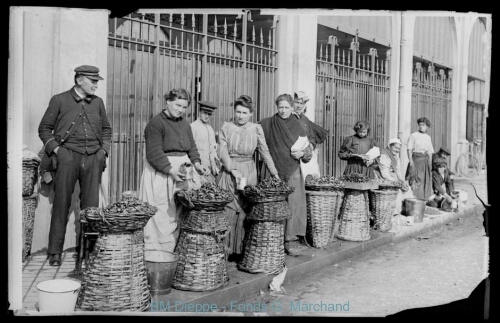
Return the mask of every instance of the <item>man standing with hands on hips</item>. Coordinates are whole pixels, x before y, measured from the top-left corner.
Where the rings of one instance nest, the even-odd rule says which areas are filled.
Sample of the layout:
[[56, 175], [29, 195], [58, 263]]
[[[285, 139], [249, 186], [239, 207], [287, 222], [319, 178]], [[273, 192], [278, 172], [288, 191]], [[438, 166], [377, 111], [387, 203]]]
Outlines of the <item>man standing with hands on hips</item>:
[[109, 154], [111, 135], [111, 127], [108, 121], [103, 100], [95, 95], [98, 81], [103, 79], [99, 74], [99, 68], [92, 66], [84, 65], [76, 68], [74, 79], [75, 84], [70, 90], [53, 96], [38, 128], [39, 136], [43, 143], [45, 153], [42, 159], [41, 172], [50, 171], [54, 175], [54, 187], [55, 193], [48, 244], [49, 266], [60, 266], [71, 200], [75, 185], [78, 180], [80, 187], [80, 208], [99, 207], [99, 190], [102, 174], [106, 167], [106, 158]]

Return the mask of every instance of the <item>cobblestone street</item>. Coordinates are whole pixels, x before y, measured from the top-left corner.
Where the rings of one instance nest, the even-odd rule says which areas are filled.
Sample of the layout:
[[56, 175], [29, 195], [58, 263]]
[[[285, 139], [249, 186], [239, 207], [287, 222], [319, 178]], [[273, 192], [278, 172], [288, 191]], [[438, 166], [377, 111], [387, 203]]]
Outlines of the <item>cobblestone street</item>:
[[265, 312], [269, 315], [302, 316], [385, 316], [411, 308], [435, 306], [466, 298], [488, 274], [488, 239], [484, 234], [482, 215], [474, 215], [452, 222], [436, 230], [378, 248], [296, 280], [283, 284], [286, 294], [273, 294], [266, 291], [260, 296], [242, 301], [227, 310], [233, 312]]

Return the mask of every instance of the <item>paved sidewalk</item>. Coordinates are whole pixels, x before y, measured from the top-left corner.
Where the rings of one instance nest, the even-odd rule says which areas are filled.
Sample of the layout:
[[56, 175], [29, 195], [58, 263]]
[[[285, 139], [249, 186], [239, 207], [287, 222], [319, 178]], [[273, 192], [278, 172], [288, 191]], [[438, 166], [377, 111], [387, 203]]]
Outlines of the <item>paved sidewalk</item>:
[[[475, 178], [456, 178], [455, 183], [456, 189], [465, 190], [468, 194], [467, 205], [458, 212], [442, 212], [438, 215], [433, 216], [425, 215], [423, 223], [416, 223], [412, 226], [403, 226], [401, 231], [396, 233], [382, 233], [370, 230], [371, 239], [364, 242], [355, 242], [339, 240], [334, 241], [328, 249], [321, 249], [311, 248], [304, 251], [300, 257], [294, 257], [286, 256], [285, 261], [287, 267], [286, 280], [291, 280], [306, 274], [334, 264], [380, 246], [419, 234], [428, 230], [436, 229], [460, 218], [483, 212], [484, 208], [475, 195], [471, 183], [475, 186], [481, 199], [487, 204], [487, 194], [486, 175], [482, 174]], [[171, 293], [162, 299], [152, 299], [160, 312], [135, 313], [127, 312], [118, 313], [113, 311], [113, 315], [149, 315], [153, 316], [164, 315], [193, 315], [200, 314], [186, 309], [186, 303], [197, 305], [210, 304], [215, 304], [219, 311], [224, 311], [224, 307], [234, 301], [238, 301], [263, 291], [267, 291], [268, 287], [275, 275], [246, 273], [238, 270], [234, 262], [228, 262], [228, 271], [229, 281], [227, 285], [218, 290], [206, 292], [197, 292], [183, 291], [172, 289]], [[41, 281], [52, 279], [72, 279], [81, 281], [82, 277], [75, 274], [74, 270], [76, 261], [74, 250], [67, 250], [62, 254], [63, 260], [61, 267], [50, 267], [45, 254], [36, 254], [29, 258], [23, 265], [23, 309], [15, 314], [20, 315], [42, 315], [38, 311], [38, 292], [36, 286]], [[162, 312], [158, 306], [162, 301], [164, 305], [170, 303], [170, 312]], [[97, 315], [110, 312], [74, 312], [78, 315]], [[218, 315], [238, 316], [243, 313], [219, 313], [212, 313]]]

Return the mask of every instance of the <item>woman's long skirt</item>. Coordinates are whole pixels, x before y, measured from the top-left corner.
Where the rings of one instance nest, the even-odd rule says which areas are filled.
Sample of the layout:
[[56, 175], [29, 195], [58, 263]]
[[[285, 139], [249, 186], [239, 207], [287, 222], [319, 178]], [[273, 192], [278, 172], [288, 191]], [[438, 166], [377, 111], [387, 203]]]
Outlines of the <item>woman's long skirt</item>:
[[432, 178], [431, 167], [429, 164], [429, 156], [426, 154], [420, 154], [414, 153], [412, 157], [414, 164], [412, 168], [409, 164], [406, 173], [405, 178], [409, 183], [411, 187], [416, 198], [426, 200], [432, 195]]
[[[146, 160], [142, 176], [138, 198], [158, 208], [157, 212], [148, 222], [144, 228], [145, 252], [145, 260], [150, 261], [155, 261], [154, 257], [159, 254], [152, 251], [159, 250], [173, 252], [175, 248], [179, 233], [178, 222], [182, 209], [182, 205], [176, 205], [174, 198], [174, 193], [181, 189], [198, 189], [200, 186], [200, 176], [194, 168], [192, 174], [192, 179], [180, 182], [176, 182], [171, 176], [157, 172]], [[182, 163], [186, 162], [191, 163], [187, 155], [183, 156], [168, 156], [169, 160], [173, 168], [179, 168]]]
[[[244, 221], [248, 212], [250, 212], [251, 206], [243, 195], [241, 191], [236, 189], [236, 181], [233, 175], [225, 169], [224, 171], [219, 174], [218, 185], [222, 188], [226, 189], [233, 193], [236, 198], [226, 206], [225, 210], [227, 219], [230, 225], [230, 229], [226, 245], [229, 254], [241, 254], [243, 251], [243, 242], [245, 234]], [[254, 160], [239, 162], [232, 159], [231, 163], [242, 175], [242, 177], [247, 178], [247, 185], [257, 185], [257, 170]]]

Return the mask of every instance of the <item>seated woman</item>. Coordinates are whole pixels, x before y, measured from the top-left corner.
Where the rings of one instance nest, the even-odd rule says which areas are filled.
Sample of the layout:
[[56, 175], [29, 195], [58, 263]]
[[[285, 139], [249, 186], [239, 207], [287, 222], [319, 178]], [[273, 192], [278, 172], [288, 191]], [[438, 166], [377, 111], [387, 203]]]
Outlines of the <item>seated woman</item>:
[[[411, 197], [414, 195], [408, 190], [410, 189], [401, 172], [401, 165], [399, 155], [402, 144], [398, 138], [389, 139], [388, 146], [380, 150], [381, 154], [377, 159], [375, 170], [376, 176], [381, 183], [389, 183], [395, 181], [399, 181], [403, 183], [403, 187], [399, 191], [397, 196], [396, 205], [394, 212], [395, 215], [401, 213], [402, 208], [403, 194], [407, 197]], [[405, 192], [405, 195], [401, 192]]]
[[219, 134], [219, 143], [218, 154], [223, 166], [223, 171], [218, 178], [218, 185], [223, 188], [230, 190], [235, 195], [235, 199], [225, 209], [227, 218], [230, 224], [230, 228], [227, 246], [229, 250], [228, 254], [237, 259], [242, 253], [244, 234], [244, 219], [249, 211], [249, 205], [237, 189], [237, 185], [241, 178], [247, 178], [247, 185], [257, 185], [257, 169], [254, 160], [254, 155], [257, 150], [273, 176], [278, 177], [276, 168], [269, 152], [264, 135], [262, 127], [258, 124], [253, 123], [249, 121], [254, 111], [252, 100], [248, 95], [242, 95], [234, 102], [234, 117], [233, 121], [224, 123], [221, 128]]
[[[287, 94], [280, 94], [275, 101], [277, 107], [278, 113], [268, 118], [262, 120], [261, 123], [269, 150], [278, 172], [280, 178], [288, 183], [288, 185], [295, 188], [294, 192], [288, 196], [288, 203], [291, 209], [292, 217], [287, 220], [285, 227], [285, 252], [290, 255], [294, 256], [298, 256], [300, 251], [297, 245], [295, 248], [293, 241], [297, 241], [304, 238], [306, 233], [307, 217], [307, 213], [305, 187], [305, 180], [300, 165], [301, 161], [305, 163], [309, 162], [312, 157], [312, 149], [310, 144], [302, 150], [292, 150], [292, 147], [299, 137], [307, 137], [306, 131], [298, 121], [296, 117], [291, 117], [292, 114], [294, 101], [291, 95]], [[262, 179], [268, 178], [271, 170], [264, 166], [261, 175]]]
[[357, 156], [366, 154], [369, 150], [377, 146], [377, 144], [374, 138], [368, 137], [370, 130], [370, 124], [366, 121], [357, 121], [353, 128], [356, 133], [346, 138], [343, 143], [338, 153], [339, 158], [347, 161], [347, 165], [344, 171], [344, 175], [355, 173], [361, 174], [367, 176], [371, 179], [375, 179], [375, 176], [373, 164], [374, 160], [363, 156]]
[[427, 205], [440, 208], [446, 211], [452, 211], [456, 206], [454, 208], [455, 200], [457, 197], [450, 189], [446, 184], [449, 175], [446, 171], [447, 166], [446, 162], [442, 161], [437, 161], [434, 165], [434, 169], [432, 173], [433, 187], [433, 192], [434, 194], [429, 197]]

